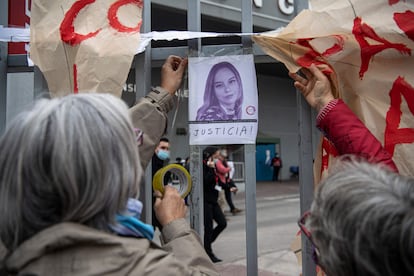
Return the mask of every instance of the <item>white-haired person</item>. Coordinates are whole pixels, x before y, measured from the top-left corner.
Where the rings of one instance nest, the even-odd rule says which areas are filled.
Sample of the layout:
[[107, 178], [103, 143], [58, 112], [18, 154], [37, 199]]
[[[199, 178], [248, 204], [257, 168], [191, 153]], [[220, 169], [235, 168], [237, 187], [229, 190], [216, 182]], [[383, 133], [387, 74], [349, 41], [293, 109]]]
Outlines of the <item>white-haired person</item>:
[[144, 137], [135, 129], [126, 105], [122, 100], [108, 94], [79, 94], [49, 100], [45, 99], [37, 101], [31, 109], [18, 115], [0, 140], [0, 237], [4, 247], [0, 249], [1, 275], [219, 275], [204, 250], [199, 237], [186, 222], [186, 207], [177, 190], [168, 186], [162, 196], [159, 192], [154, 206], [158, 220], [163, 226], [161, 247], [152, 242], [153, 228], [138, 219], [142, 206], [137, 199], [144, 168], [153, 154], [155, 145], [165, 131], [167, 113], [171, 107], [174, 92], [179, 86], [187, 61], [171, 55], [162, 68], [161, 86], [139, 101], [131, 111], [135, 126], [144, 131]]
[[299, 225], [303, 233], [312, 242], [314, 259], [327, 275], [346, 276], [414, 275], [414, 195], [414, 179], [400, 175], [390, 155], [379, 142], [342, 100], [334, 99], [329, 79], [313, 64], [309, 69], [303, 68], [304, 77], [290, 72], [290, 76], [295, 80], [294, 85], [303, 95], [310, 105], [318, 111], [317, 126], [335, 146], [341, 156], [329, 170], [328, 176], [322, 180], [318, 187], [310, 211], [305, 213], [299, 221]]

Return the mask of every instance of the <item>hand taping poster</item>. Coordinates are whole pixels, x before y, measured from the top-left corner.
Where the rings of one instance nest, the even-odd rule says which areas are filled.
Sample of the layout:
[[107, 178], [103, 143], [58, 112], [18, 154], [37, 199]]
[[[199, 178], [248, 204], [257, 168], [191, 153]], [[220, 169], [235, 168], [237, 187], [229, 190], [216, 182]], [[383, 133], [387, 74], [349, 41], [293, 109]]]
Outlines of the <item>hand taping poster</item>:
[[142, 0], [42, 0], [33, 0], [31, 12], [30, 47], [30, 57], [41, 70], [47, 81], [52, 96], [62, 96], [70, 93], [85, 92], [102, 92], [114, 94], [120, 96], [122, 92], [122, 87], [126, 80], [134, 56], [138, 48], [140, 36], [139, 32], [142, 20]]
[[231, 144], [255, 144], [257, 132], [258, 111], [257, 88], [256, 74], [252, 55], [243, 55], [239, 56], [203, 57], [189, 59], [189, 121], [190, 145]]
[[[302, 12], [279, 34], [265, 33], [252, 38], [268, 54], [285, 64], [290, 71], [296, 71], [303, 67], [308, 67], [313, 63], [323, 68], [335, 87], [337, 96], [343, 99], [391, 154], [401, 174], [414, 176], [414, 73], [412, 69], [414, 65], [414, 5], [412, 1], [387, 0], [370, 1], [358, 0], [353, 1], [341, 0], [334, 1], [326, 0], [313, 0], [311, 3], [312, 11], [306, 10]], [[321, 144], [320, 150], [315, 162], [315, 172], [317, 177], [327, 169], [330, 157], [336, 154], [330, 143], [325, 140]]]

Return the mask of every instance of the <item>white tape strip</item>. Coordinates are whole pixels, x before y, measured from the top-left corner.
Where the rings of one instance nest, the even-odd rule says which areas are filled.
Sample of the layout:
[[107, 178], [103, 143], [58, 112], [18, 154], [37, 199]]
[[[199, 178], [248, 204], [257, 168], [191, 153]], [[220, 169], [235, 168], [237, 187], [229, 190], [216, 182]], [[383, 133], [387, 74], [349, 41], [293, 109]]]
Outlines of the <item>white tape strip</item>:
[[[141, 33], [141, 39], [140, 44], [137, 50], [137, 54], [143, 52], [151, 40], [165, 40], [169, 41], [174, 40], [185, 40], [197, 38], [221, 37], [236, 36], [246, 36], [257, 35], [260, 33], [226, 33], [204, 32], [180, 31], [165, 31], [161, 32], [155, 31], [147, 33]], [[10, 28], [4, 27], [0, 25], [0, 42], [30, 42], [30, 28]], [[280, 32], [282, 28], [281, 28], [271, 33]]]
[[0, 26], [0, 41], [3, 42], [29, 42], [30, 40], [30, 29], [28, 28], [6, 28], [1, 25]]

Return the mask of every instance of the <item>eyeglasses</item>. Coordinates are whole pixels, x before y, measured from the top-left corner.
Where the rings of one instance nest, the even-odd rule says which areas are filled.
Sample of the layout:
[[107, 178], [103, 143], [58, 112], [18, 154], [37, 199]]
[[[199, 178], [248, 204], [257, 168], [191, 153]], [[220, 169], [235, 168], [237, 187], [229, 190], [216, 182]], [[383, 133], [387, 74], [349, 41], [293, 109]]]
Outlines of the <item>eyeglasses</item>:
[[138, 146], [141, 146], [143, 143], [143, 136], [144, 132], [140, 129], [139, 128], [135, 128], [133, 129], [136, 137], [136, 141]]
[[317, 246], [314, 243], [311, 233], [307, 227], [305, 226], [306, 224], [306, 220], [310, 217], [311, 213], [312, 212], [308, 211], [303, 214], [303, 215], [298, 221], [298, 225], [301, 230], [302, 233], [304, 234], [311, 244], [312, 248], [312, 258], [316, 265], [318, 265], [319, 256], [320, 256], [319, 250]]

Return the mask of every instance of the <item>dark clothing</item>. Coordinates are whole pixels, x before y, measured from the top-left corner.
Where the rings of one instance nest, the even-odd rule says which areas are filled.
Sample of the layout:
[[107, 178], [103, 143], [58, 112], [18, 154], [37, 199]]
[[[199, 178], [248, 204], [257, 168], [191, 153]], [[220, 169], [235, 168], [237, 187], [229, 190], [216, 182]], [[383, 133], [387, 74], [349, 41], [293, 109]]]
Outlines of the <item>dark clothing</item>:
[[203, 188], [204, 186], [203, 192], [204, 198], [204, 202], [212, 203], [216, 202], [217, 204], [218, 196], [219, 192], [215, 189], [215, 187], [217, 183], [217, 177], [214, 168], [209, 167], [203, 161]]
[[[204, 239], [204, 247], [208, 255], [211, 256], [213, 253], [211, 245], [216, 239], [222, 231], [226, 228], [227, 224], [225, 217], [218, 203], [204, 203], [204, 232], [205, 230]], [[213, 219], [217, 223], [217, 227], [213, 228]]]
[[275, 181], [279, 181], [279, 173], [280, 169], [282, 166], [282, 162], [280, 158], [275, 156], [276, 157], [272, 158], [271, 162], [273, 169], [273, 175], [272, 180]]
[[[217, 177], [214, 168], [207, 166], [206, 162], [203, 162], [203, 180], [204, 208], [204, 247], [207, 253], [211, 257], [213, 254], [211, 245], [222, 231], [226, 228], [227, 224], [225, 217], [217, 201], [219, 192], [215, 188], [217, 184]], [[213, 228], [213, 219], [217, 223], [217, 227]]]
[[[152, 177], [154, 177], [155, 173], [160, 169], [164, 167], [164, 160], [159, 159], [155, 153], [152, 158]], [[154, 228], [158, 227], [161, 232], [162, 228], [162, 227], [155, 215], [154, 208], [152, 211], [152, 224], [154, 227]], [[152, 206], [154, 206], [155, 200], [157, 198], [153, 197], [152, 198]], [[167, 177], [167, 172], [164, 178], [164, 185], [166, 184], [166, 180], [169, 175]]]
[[279, 177], [280, 167], [273, 167], [273, 174], [272, 181], [279, 181]]
[[233, 212], [236, 208], [233, 203], [232, 199], [232, 195], [230, 189], [233, 187], [229, 185], [228, 186], [224, 188], [225, 193], [225, 197], [228, 204], [230, 208], [230, 211]]
[[159, 159], [155, 153], [152, 158], [152, 176], [154, 176], [157, 171], [163, 167], [164, 167], [164, 160]]

